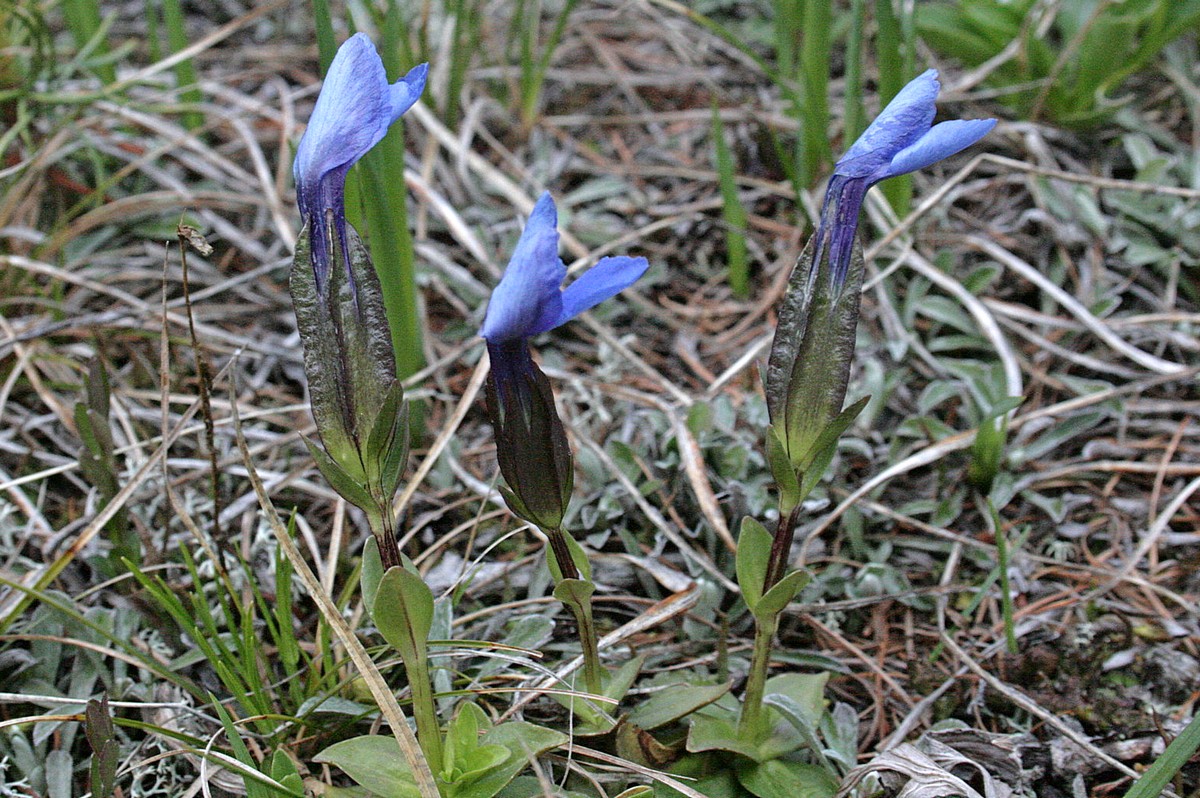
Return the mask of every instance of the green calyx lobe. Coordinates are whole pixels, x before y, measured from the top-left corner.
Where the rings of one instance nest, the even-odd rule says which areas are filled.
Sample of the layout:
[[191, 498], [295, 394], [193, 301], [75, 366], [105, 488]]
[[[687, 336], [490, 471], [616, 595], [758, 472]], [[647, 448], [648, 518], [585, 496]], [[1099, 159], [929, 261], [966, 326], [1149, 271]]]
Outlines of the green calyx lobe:
[[779, 313], [777, 329], [767, 364], [765, 388], [775, 445], [798, 475], [804, 475], [826, 456], [829, 444], [827, 430], [831, 423], [841, 427], [833, 437], [832, 444], [862, 408], [856, 405], [852, 416], [845, 420], [842, 408], [852, 364], [860, 298], [865, 266], [861, 246], [855, 238], [851, 264], [844, 284], [836, 293], [830, 282], [828, 256], [814, 264], [815, 237], [809, 241], [794, 267]]
[[298, 240], [289, 282], [301, 340], [313, 414], [326, 456], [318, 454], [314, 445], [308, 444], [322, 473], [341, 495], [364, 510], [386, 504], [397, 489], [406, 459], [408, 444], [407, 408], [401, 384], [396, 378], [391, 337], [379, 281], [367, 250], [355, 230], [347, 224], [347, 254], [334, 234], [328, 243], [332, 261], [323, 267], [327, 274], [324, 285], [318, 287], [306, 225]]
[[533, 361], [526, 340], [519, 339], [497, 343], [488, 342], [491, 367], [486, 386], [487, 407], [495, 430], [498, 464], [508, 486], [500, 491], [515, 514], [545, 530], [559, 529], [568, 505], [573, 485], [573, 461], [564, 428], [558, 415], [549, 381]]

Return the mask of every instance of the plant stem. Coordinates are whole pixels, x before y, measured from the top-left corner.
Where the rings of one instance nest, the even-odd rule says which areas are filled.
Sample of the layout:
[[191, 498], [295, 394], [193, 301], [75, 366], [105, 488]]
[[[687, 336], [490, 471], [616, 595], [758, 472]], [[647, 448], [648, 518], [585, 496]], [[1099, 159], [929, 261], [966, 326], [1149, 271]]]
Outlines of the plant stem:
[[781, 522], [774, 535], [770, 552], [762, 590], [763, 596], [783, 578], [789, 563], [796, 524], [803, 505], [798, 502], [786, 515], [781, 513]]
[[[434, 770], [442, 767], [443, 761], [441, 728], [438, 720], [427, 656], [427, 641], [412, 639], [412, 650], [400, 652], [412, 698], [412, 715], [417, 727], [417, 741], [427, 761]], [[393, 567], [403, 567], [395, 535], [394, 519], [389, 502], [380, 500], [375, 512], [368, 513], [368, 522], [376, 540], [384, 573]]]
[[543, 530], [547, 536], [551, 550], [562, 579], [579, 579], [579, 573], [570, 552], [564, 533], [560, 528], [550, 530]]
[[[763, 709], [762, 704], [771, 651], [771, 646], [778, 624], [778, 613], [760, 615], [755, 613], [755, 637], [749, 674], [744, 694], [739, 730], [741, 736], [753, 739], [759, 733]], [[797, 522], [802, 506], [799, 502], [785, 513], [781, 512], [781, 520], [773, 538], [763, 585], [762, 594], [766, 595], [784, 576], [789, 563], [791, 547]]]
[[[577, 623], [584, 666], [584, 679], [588, 692], [598, 695], [603, 694], [603, 668], [600, 660], [596, 633], [591, 610], [590, 599], [578, 601], [563, 601], [573, 613]], [[560, 529], [545, 530], [557, 568], [561, 575], [561, 581], [571, 580], [591, 582], [583, 578], [573, 559], [565, 533]]]
[[443, 766], [442, 736], [437, 714], [432, 685], [428, 667], [427, 646], [419, 643], [413, 657], [403, 657], [403, 662], [410, 687], [412, 702], [412, 714], [417, 727], [417, 740], [427, 761], [435, 771]]
[[1008, 543], [997, 511], [991, 499], [988, 495], [984, 500], [993, 529], [997, 550], [999, 584], [1001, 592], [1001, 606], [1007, 649], [1010, 654], [1018, 654], [1018, 645], [1015, 634], [1014, 612], [1011, 589], [1008, 573], [1009, 560]]
[[595, 695], [603, 695], [603, 670], [600, 660], [596, 633], [592, 615], [590, 601], [569, 605], [576, 620], [578, 627], [582, 654], [585, 686], [588, 692]]
[[368, 513], [368, 524], [374, 535], [379, 551], [381, 563], [385, 572], [392, 567], [401, 566], [402, 562], [396, 540], [394, 520], [389, 501], [379, 501], [377, 509], [372, 513]]
[[763, 701], [772, 643], [778, 624], [778, 614], [773, 614], [765, 617], [755, 616], [755, 634], [749, 674], [745, 689], [739, 726], [739, 737], [745, 740], [754, 740], [758, 738], [762, 723]]

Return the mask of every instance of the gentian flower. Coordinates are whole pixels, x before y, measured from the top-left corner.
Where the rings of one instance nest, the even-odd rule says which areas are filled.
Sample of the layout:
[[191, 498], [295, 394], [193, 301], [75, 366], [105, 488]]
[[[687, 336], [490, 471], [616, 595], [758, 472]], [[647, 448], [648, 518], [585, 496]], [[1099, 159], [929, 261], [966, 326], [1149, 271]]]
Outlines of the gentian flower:
[[428, 65], [422, 64], [415, 67], [396, 83], [389, 85], [383, 64], [370, 39], [364, 33], [357, 33], [342, 44], [331, 63], [305, 132], [298, 146], [293, 168], [300, 214], [307, 227], [316, 282], [322, 289], [326, 282], [332, 250], [335, 246], [331, 236], [337, 236], [336, 246], [348, 257], [344, 203], [344, 185], [347, 171], [385, 136], [390, 126], [417, 101], [425, 85]]
[[558, 254], [557, 213], [549, 192], [537, 201], [502, 279], [491, 296], [480, 335], [486, 339], [491, 365], [487, 386], [488, 407], [497, 438], [497, 458], [508, 488], [502, 493], [513, 512], [545, 530], [558, 530], [569, 500], [572, 483], [571, 455], [548, 381], [532, 359], [528, 343], [531, 337], [559, 326], [631, 285], [648, 269], [646, 258], [606, 257], [563, 290], [566, 268]]
[[996, 119], [946, 121], [931, 127], [935, 112], [934, 103], [940, 87], [936, 70], [930, 69], [907, 84], [837, 162], [826, 192], [816, 238], [818, 242], [814, 260], [818, 265], [828, 250], [830, 274], [835, 295], [844, 284], [849, 265], [860, 210], [868, 188], [883, 180], [918, 170], [954, 154], [977, 142], [995, 126]]
[[318, 468], [337, 492], [368, 514], [385, 568], [401, 563], [391, 524], [391, 499], [400, 483], [407, 455], [408, 415], [401, 384], [396, 378], [392, 340], [380, 283], [366, 247], [344, 215], [344, 188], [347, 171], [386, 135], [388, 128], [420, 97], [428, 67], [421, 64], [396, 83], [389, 86], [383, 64], [367, 36], [358, 33], [342, 44], [331, 64], [294, 162], [298, 202], [304, 226], [296, 245], [290, 285], [304, 357], [311, 407], [322, 446], [306, 440]]
[[831, 458], [839, 435], [854, 419], [862, 404], [842, 411], [852, 361], [864, 265], [856, 238], [858, 218], [867, 190], [881, 180], [918, 170], [974, 144], [995, 126], [995, 119], [947, 121], [931, 127], [939, 85], [936, 70], [928, 70], [905, 86], [837, 162], [827, 188], [818, 228], [797, 262], [779, 311], [776, 333], [767, 366], [765, 388], [772, 425], [768, 435], [768, 457], [783, 499], [783, 512], [791, 511], [814, 486]]

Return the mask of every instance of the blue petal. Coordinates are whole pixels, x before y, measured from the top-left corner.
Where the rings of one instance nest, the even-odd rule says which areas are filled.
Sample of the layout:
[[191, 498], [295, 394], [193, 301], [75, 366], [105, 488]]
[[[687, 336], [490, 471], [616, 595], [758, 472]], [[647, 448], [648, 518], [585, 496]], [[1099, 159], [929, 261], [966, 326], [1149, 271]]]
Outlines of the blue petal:
[[553, 327], [561, 314], [562, 302], [561, 284], [567, 271], [557, 253], [559, 235], [556, 229], [557, 215], [551, 195], [547, 192], [539, 199], [532, 212], [501, 280], [492, 294], [480, 334], [491, 343], [530, 337]]
[[851, 177], [865, 177], [876, 173], [885, 168], [896, 154], [916, 141], [929, 130], [935, 114], [935, 99], [940, 88], [936, 70], [929, 69], [903, 87], [872, 123], [839, 160], [835, 167], [835, 174]]
[[369, 38], [365, 34], [357, 33], [341, 45], [330, 66], [304, 135], [297, 149], [294, 170], [298, 185], [315, 186], [326, 173], [350, 164], [359, 159], [382, 138], [391, 122], [389, 89], [383, 64]]
[[428, 68], [428, 63], [418, 65], [409, 71], [401, 80], [389, 87], [391, 110], [391, 122], [394, 122], [415, 103], [422, 93], [426, 83]]
[[[369, 38], [360, 32], [344, 42], [331, 63], [305, 132], [298, 146], [293, 166], [300, 214], [309, 229], [313, 265], [318, 286], [323, 285], [330, 267], [328, 241], [331, 235], [339, 238], [345, 250], [345, 220], [343, 204], [344, 181], [347, 170], [385, 136], [390, 125], [415, 102], [424, 87], [427, 65], [417, 66], [394, 86], [389, 86], [383, 64]], [[327, 216], [332, 211], [333, 229], [329, 229]]]
[[918, 170], [952, 155], [975, 143], [992, 130], [996, 123], [996, 119], [980, 119], [976, 120], [956, 120], [939, 123], [914, 143], [896, 154], [886, 172], [885, 177], [895, 176]]
[[562, 292], [562, 306], [560, 316], [551, 327], [562, 324], [625, 289], [641, 277], [648, 268], [648, 261], [643, 257], [616, 256], [603, 258], [594, 266], [573, 282]]
[[828, 187], [818, 230], [818, 243], [813, 266], [819, 270], [821, 257], [828, 246], [831, 286], [835, 295], [840, 293], [849, 269], [860, 211], [867, 191], [871, 186], [866, 180], [835, 175]]

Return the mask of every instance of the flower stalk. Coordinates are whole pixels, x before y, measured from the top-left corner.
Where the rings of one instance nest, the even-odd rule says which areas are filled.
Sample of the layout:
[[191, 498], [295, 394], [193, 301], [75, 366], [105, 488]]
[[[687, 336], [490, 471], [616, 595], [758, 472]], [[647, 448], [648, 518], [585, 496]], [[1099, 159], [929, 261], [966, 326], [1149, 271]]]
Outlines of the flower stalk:
[[843, 409], [853, 357], [865, 263], [856, 235], [860, 211], [868, 190], [879, 181], [926, 167], [975, 143], [994, 127], [996, 120], [955, 120], [932, 125], [939, 86], [935, 70], [928, 70], [905, 86], [837, 162], [827, 188], [817, 229], [797, 261], [782, 303], [765, 377], [765, 390], [771, 423], [767, 433], [767, 458], [779, 491], [779, 524], [773, 535], [756, 523], [743, 523], [738, 549], [738, 581], [757, 628], [739, 726], [744, 735], [760, 735], [767, 732], [762, 704], [773, 638], [780, 614], [806, 580], [802, 572], [788, 573], [790, 552], [804, 499], [813, 491], [835, 454], [839, 439], [865, 406], [865, 398]]
[[579, 631], [587, 689], [594, 694], [603, 693], [604, 675], [592, 616], [591, 599], [594, 589], [586, 556], [562, 526], [573, 488], [573, 459], [548, 379], [533, 360], [528, 340], [558, 326], [631, 285], [649, 268], [645, 258], [606, 257], [563, 290], [566, 269], [558, 255], [557, 211], [548, 192], [536, 203], [503, 277], [491, 296], [480, 334], [486, 341], [491, 365], [486, 388], [487, 406], [495, 432], [498, 465], [506, 483], [499, 490], [513, 513], [541, 529], [549, 544], [548, 564], [556, 583], [554, 594], [574, 614]]
[[289, 279], [319, 442], [304, 440], [320, 471], [339, 494], [364, 512], [373, 536], [364, 555], [362, 588], [365, 604], [381, 634], [401, 655], [412, 695], [418, 742], [429, 763], [441, 765], [442, 739], [429, 672], [427, 650], [433, 612], [433, 594], [418, 574], [408, 569], [398, 547], [392, 503], [403, 477], [408, 451], [408, 410], [396, 369], [392, 337], [380, 282], [367, 248], [346, 218], [344, 201], [347, 171], [384, 137], [388, 129], [418, 98], [425, 83], [426, 65], [420, 65], [394, 84], [388, 83], [380, 57], [366, 35], [358, 34], [345, 41], [334, 57], [293, 163], [302, 226]]

